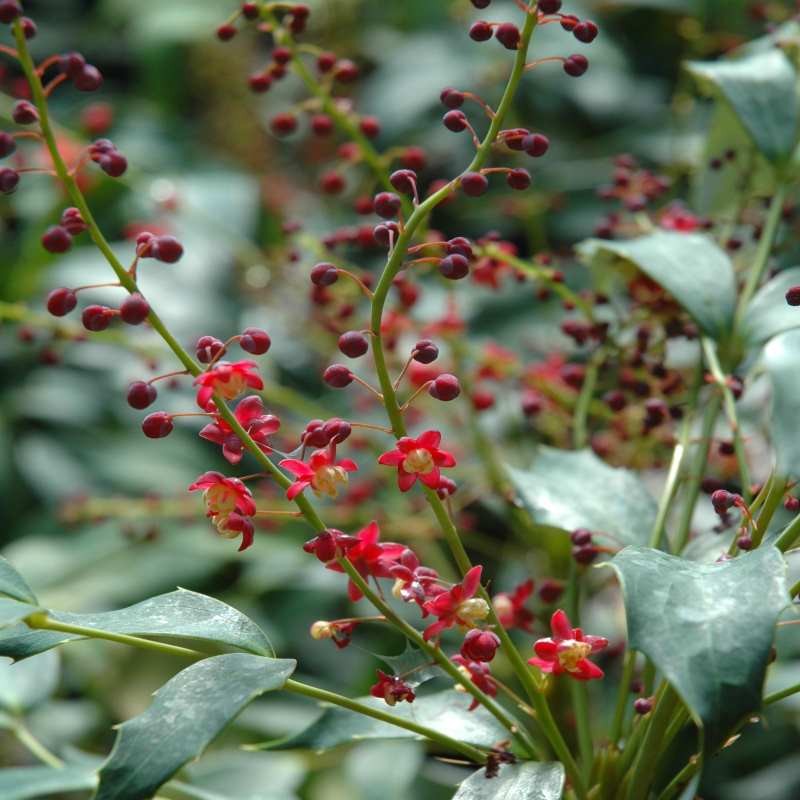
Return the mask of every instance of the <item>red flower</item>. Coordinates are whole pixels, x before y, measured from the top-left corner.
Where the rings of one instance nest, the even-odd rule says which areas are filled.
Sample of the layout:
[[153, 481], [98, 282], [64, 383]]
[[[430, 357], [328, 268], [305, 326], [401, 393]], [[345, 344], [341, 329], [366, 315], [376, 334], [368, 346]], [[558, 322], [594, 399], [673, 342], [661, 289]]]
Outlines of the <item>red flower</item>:
[[197, 394], [197, 403], [203, 409], [207, 411], [213, 394], [217, 393], [226, 400], [232, 400], [244, 391], [248, 387], [259, 390], [263, 388], [263, 382], [256, 370], [257, 365], [254, 361], [244, 360], [232, 363], [221, 361], [195, 378], [194, 384], [200, 387]]
[[[242, 399], [238, 404], [234, 412], [235, 417], [264, 453], [270, 453], [272, 449], [267, 440], [268, 436], [278, 431], [280, 427], [280, 420], [274, 415], [266, 414], [261, 398], [254, 395]], [[236, 464], [241, 460], [243, 453], [243, 444], [227, 422], [220, 416], [216, 414], [214, 422], [207, 425], [198, 434], [203, 438], [221, 446], [224, 457], [232, 464]]]
[[234, 511], [244, 516], [253, 516], [256, 512], [256, 506], [251, 493], [242, 481], [236, 478], [225, 477], [220, 472], [210, 471], [199, 476], [197, 480], [188, 487], [188, 491], [204, 490], [204, 498], [207, 508], [207, 515], [211, 517], [227, 514]]
[[535, 583], [530, 579], [516, 587], [512, 593], [498, 593], [493, 599], [493, 605], [500, 623], [506, 628], [518, 628], [531, 633], [534, 614], [524, 606], [533, 591]]
[[479, 587], [482, 570], [482, 566], [475, 566], [468, 571], [461, 583], [425, 602], [423, 606], [424, 611], [438, 617], [437, 621], [426, 628], [423, 634], [426, 640], [436, 637], [444, 630], [457, 624], [466, 627], [472, 627], [474, 623], [485, 618], [489, 612], [488, 604], [480, 598], [474, 597]]
[[406, 602], [416, 602], [422, 610], [423, 618], [429, 614], [424, 607], [425, 601], [434, 596], [447, 591], [437, 583], [438, 577], [436, 570], [421, 565], [417, 556], [411, 549], [405, 549], [401, 555], [398, 563], [392, 565], [390, 572], [396, 580], [393, 590], [394, 596]]
[[[497, 695], [497, 684], [491, 674], [490, 668], [488, 664], [475, 661], [466, 658], [462, 655], [454, 655], [451, 660], [458, 665], [460, 671], [488, 696], [493, 697]], [[473, 699], [469, 709], [471, 711], [478, 707], [479, 703], [478, 699]], [[455, 687], [457, 691], [466, 691], [460, 684]]]
[[252, 545], [254, 537], [254, 528], [252, 520], [248, 517], [240, 515], [236, 512], [231, 512], [217, 517], [216, 522], [217, 530], [222, 537], [226, 538], [233, 539], [241, 535], [242, 541], [238, 550], [243, 551]]
[[489, 662], [493, 659], [501, 643], [499, 637], [491, 631], [474, 628], [468, 631], [461, 646], [460, 651], [461, 655], [470, 660], [480, 662]]
[[379, 457], [378, 462], [383, 465], [397, 466], [398, 472], [398, 484], [401, 491], [408, 491], [418, 479], [433, 490], [437, 488], [441, 477], [440, 468], [454, 467], [457, 462], [451, 453], [439, 449], [441, 435], [438, 431], [428, 430], [415, 439], [408, 437], [403, 437], [397, 441], [395, 450], [384, 453]]
[[313, 451], [308, 464], [298, 459], [283, 459], [279, 465], [283, 467], [297, 478], [291, 485], [286, 493], [287, 499], [292, 500], [309, 485], [317, 495], [324, 494], [335, 498], [337, 494], [337, 484], [347, 482], [347, 473], [358, 471], [358, 466], [354, 461], [347, 459], [336, 461], [335, 455], [328, 449]]
[[[344, 554], [347, 558], [365, 579], [371, 576], [378, 578], [392, 577], [391, 568], [406, 549], [404, 545], [395, 543], [379, 543], [380, 530], [377, 523], [373, 521], [354, 536], [343, 542]], [[348, 584], [348, 594], [351, 600], [356, 601], [362, 598], [361, 590], [351, 580]], [[326, 564], [326, 568], [339, 572], [344, 570], [337, 561], [333, 560]]]
[[384, 699], [388, 705], [393, 706], [398, 702], [402, 701], [413, 702], [415, 698], [415, 694], [411, 686], [400, 678], [396, 676], [392, 676], [388, 675], [381, 670], [377, 670], [378, 682], [371, 687], [370, 692], [372, 696]]
[[537, 656], [527, 662], [537, 667], [543, 672], [557, 675], [565, 673], [579, 680], [587, 680], [603, 678], [604, 672], [587, 658], [591, 653], [599, 651], [608, 646], [608, 640], [603, 637], [584, 635], [580, 628], [572, 628], [566, 613], [560, 609], [553, 613], [551, 621], [551, 629], [553, 636], [535, 641], [534, 648]]

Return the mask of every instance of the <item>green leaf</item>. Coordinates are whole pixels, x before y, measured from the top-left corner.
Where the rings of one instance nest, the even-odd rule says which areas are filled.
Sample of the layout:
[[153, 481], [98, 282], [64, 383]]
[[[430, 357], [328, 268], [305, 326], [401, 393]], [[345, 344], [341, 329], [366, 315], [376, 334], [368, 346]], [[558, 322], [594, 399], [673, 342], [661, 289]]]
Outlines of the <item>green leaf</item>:
[[50, 696], [57, 689], [60, 673], [60, 660], [57, 652], [46, 652], [18, 664], [0, 657], [0, 708], [17, 715], [22, 714]]
[[19, 622], [24, 619], [37, 610], [37, 606], [35, 606], [12, 599], [0, 597], [0, 628], [4, 628]]
[[693, 318], [705, 333], [716, 339], [722, 338], [730, 329], [736, 305], [736, 288], [734, 272], [729, 256], [705, 235], [657, 231], [650, 234], [625, 241], [587, 240], [578, 246], [577, 251], [584, 262], [598, 269], [608, 266], [609, 258], [630, 263], [668, 291], [674, 298]]
[[[378, 708], [401, 719], [413, 721], [439, 732], [473, 745], [489, 747], [506, 738], [505, 729], [484, 709], [480, 707], [471, 712], [467, 710], [472, 699], [452, 690], [448, 690], [417, 698], [413, 703], [401, 703], [389, 708], [384, 701], [370, 696], [359, 698], [359, 702]], [[259, 745], [263, 749], [308, 749], [319, 752], [330, 749], [345, 743], [369, 739], [420, 738], [417, 734], [339, 707], [328, 707], [309, 727], [287, 740]]]
[[0, 796], [5, 800], [27, 800], [34, 798], [69, 792], [75, 792], [94, 788], [97, 783], [97, 775], [84, 765], [58, 768], [43, 766], [0, 769]]
[[487, 778], [484, 769], [479, 770], [462, 782], [453, 800], [559, 800], [562, 796], [565, 778], [563, 766], [559, 763], [522, 762], [521, 763], [502, 766], [498, 776], [494, 778]]
[[741, 124], [763, 155], [775, 164], [788, 160], [795, 146], [799, 119], [796, 89], [797, 74], [791, 63], [781, 50], [774, 48], [734, 60], [722, 60], [711, 62], [689, 62], [686, 69], [700, 81], [702, 89], [724, 99], [732, 108]]
[[636, 474], [628, 470], [607, 465], [589, 450], [568, 451], [542, 446], [538, 450], [532, 465], [526, 470], [506, 467], [523, 503], [538, 523], [568, 531], [583, 527], [599, 534], [603, 534], [617, 546], [647, 542], [656, 517], [657, 505]]
[[36, 605], [38, 601], [30, 588], [24, 579], [11, 565], [4, 557], [0, 556], [0, 595], [5, 595], [22, 602]]
[[[253, 621], [230, 606], [206, 595], [181, 589], [143, 601], [125, 609], [91, 614], [76, 614], [65, 612], [50, 611], [47, 615], [59, 622], [131, 635], [169, 639], [191, 639], [212, 644], [226, 645], [259, 655], [272, 655], [273, 651], [265, 634]], [[19, 625], [0, 634], [0, 654], [18, 658], [24, 658], [67, 642], [83, 638], [77, 635], [53, 631], [33, 630], [24, 625]]]
[[800, 436], [798, 432], [797, 422], [800, 417], [800, 330], [795, 329], [781, 334], [770, 340], [764, 350], [763, 361], [772, 383], [772, 411], [770, 416], [771, 436], [776, 452], [778, 474], [795, 479], [800, 478]]
[[196, 663], [176, 675], [156, 692], [154, 701], [146, 711], [121, 725], [111, 753], [99, 771], [100, 781], [94, 800], [144, 800], [188, 762], [197, 757], [238, 714], [251, 701], [265, 692], [281, 688], [295, 669], [296, 661], [266, 658], [243, 653], [233, 653], [209, 658]]
[[742, 320], [742, 335], [746, 343], [752, 347], [760, 346], [776, 335], [791, 329], [800, 327], [800, 310], [787, 304], [785, 296], [788, 289], [800, 283], [800, 267], [795, 267], [781, 272], [760, 288], [751, 301]]
[[376, 654], [374, 655], [388, 665], [394, 675], [404, 675], [407, 683], [414, 688], [434, 678], [444, 674], [440, 666], [421, 650], [414, 647], [407, 641], [403, 652], [395, 656]]
[[717, 564], [700, 564], [647, 548], [629, 546], [610, 562], [618, 573], [624, 594], [630, 647], [646, 654], [681, 696], [695, 721], [704, 728], [706, 750], [711, 751], [722, 742], [741, 719], [760, 708], [765, 673], [778, 616], [788, 604], [785, 562], [780, 552], [772, 546], [764, 545], [754, 551]]

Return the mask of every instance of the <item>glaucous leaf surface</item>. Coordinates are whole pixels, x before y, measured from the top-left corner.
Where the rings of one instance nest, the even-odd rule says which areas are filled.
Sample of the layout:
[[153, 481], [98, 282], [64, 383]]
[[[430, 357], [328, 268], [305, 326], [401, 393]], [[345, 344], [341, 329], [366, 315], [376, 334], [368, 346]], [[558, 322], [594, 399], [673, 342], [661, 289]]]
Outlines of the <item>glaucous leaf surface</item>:
[[720, 744], [740, 720], [760, 707], [765, 673], [778, 616], [789, 602], [784, 558], [775, 547], [764, 545], [754, 551], [717, 564], [701, 564], [645, 547], [627, 547], [610, 562], [617, 572], [623, 589], [630, 647], [646, 654], [682, 697], [693, 717], [705, 731], [705, 749], [710, 750]]
[[57, 687], [60, 674], [60, 659], [56, 651], [50, 651], [14, 664], [8, 659], [0, 658], [0, 708], [15, 714], [24, 713], [51, 695]]
[[610, 260], [621, 260], [633, 265], [669, 292], [678, 303], [688, 312], [707, 335], [719, 339], [729, 331], [735, 310], [736, 291], [733, 267], [727, 254], [706, 235], [657, 231], [647, 235], [623, 241], [589, 239], [576, 248], [583, 261], [594, 268], [608, 267]]
[[772, 386], [772, 408], [770, 416], [771, 438], [776, 451], [778, 473], [793, 479], [800, 477], [800, 433], [797, 428], [800, 418], [800, 330], [791, 330], [783, 333], [771, 339], [764, 350], [763, 361], [770, 378]]
[[37, 600], [35, 596], [25, 580], [8, 561], [0, 555], [0, 595], [5, 595], [9, 597], [25, 603], [36, 604]]
[[[149, 599], [124, 609], [93, 614], [76, 614], [49, 610], [48, 615], [53, 619], [67, 624], [139, 636], [149, 636], [167, 639], [187, 638], [209, 643], [230, 646], [259, 655], [272, 655], [272, 650], [269, 641], [261, 629], [249, 618], [227, 604], [208, 596], [187, 590], [181, 589]], [[33, 630], [21, 624], [0, 633], [0, 654], [17, 658], [24, 658], [67, 642], [82, 638], [78, 635], [53, 631]]]
[[83, 765], [68, 765], [59, 769], [46, 766], [17, 767], [0, 770], [0, 796], [5, 800], [28, 800], [32, 798], [57, 795], [69, 792], [78, 792], [94, 788], [97, 783], [97, 775], [89, 768]]
[[796, 91], [797, 74], [790, 61], [779, 48], [774, 47], [766, 51], [754, 53], [742, 58], [704, 62], [694, 61], [687, 64], [688, 71], [699, 79], [702, 87], [722, 98], [731, 106], [740, 122], [762, 154], [774, 163], [780, 163], [789, 158], [795, 146], [800, 116]]
[[647, 543], [656, 515], [656, 503], [635, 473], [623, 468], [615, 468], [606, 464], [589, 450], [569, 451], [543, 446], [538, 451], [531, 466], [526, 469], [507, 467], [509, 475], [522, 501], [537, 523], [569, 531], [582, 527], [606, 536], [612, 544], [621, 545]]
[[487, 778], [484, 769], [479, 770], [462, 782], [453, 800], [561, 800], [564, 784], [564, 767], [558, 763], [520, 762], [520, 763], [501, 766], [499, 774], [496, 778]]
[[30, 605], [10, 598], [0, 597], [0, 628], [4, 628], [15, 624], [22, 620], [38, 609], [37, 606]]
[[204, 659], [181, 671], [155, 693], [153, 702], [146, 711], [121, 725], [110, 755], [99, 771], [100, 780], [95, 800], [142, 800], [149, 797], [185, 764], [200, 755], [205, 749], [248, 703], [265, 692], [281, 688], [295, 669], [296, 661], [266, 658], [245, 653], [233, 653]]
[[800, 267], [794, 267], [780, 272], [758, 290], [748, 306], [742, 321], [742, 334], [746, 344], [753, 347], [760, 346], [776, 335], [800, 326], [800, 314], [798, 309], [787, 304], [785, 296], [788, 289], [800, 283]]

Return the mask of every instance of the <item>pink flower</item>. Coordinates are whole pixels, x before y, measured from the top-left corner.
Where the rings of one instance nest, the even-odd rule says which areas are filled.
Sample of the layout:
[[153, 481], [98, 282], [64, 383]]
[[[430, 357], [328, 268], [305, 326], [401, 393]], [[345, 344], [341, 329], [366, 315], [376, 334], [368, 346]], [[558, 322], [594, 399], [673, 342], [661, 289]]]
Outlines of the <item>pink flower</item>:
[[381, 670], [377, 670], [378, 682], [371, 687], [370, 692], [372, 696], [384, 699], [388, 705], [393, 706], [398, 702], [402, 701], [413, 702], [415, 698], [415, 694], [412, 687], [400, 678], [396, 676], [388, 675]]
[[[488, 664], [471, 660], [461, 655], [455, 655], [450, 659], [458, 666], [461, 673], [468, 678], [480, 689], [489, 696], [493, 697], [497, 695], [497, 684], [491, 674], [490, 668]], [[473, 699], [469, 709], [471, 711], [478, 707], [479, 703], [478, 699]], [[466, 691], [460, 684], [456, 686], [456, 690]]]
[[516, 627], [531, 633], [531, 625], [534, 619], [534, 614], [524, 606], [533, 591], [534, 583], [531, 579], [516, 587], [512, 593], [499, 593], [493, 597], [493, 605], [499, 621], [507, 629]]
[[336, 460], [334, 455], [328, 450], [317, 450], [310, 456], [308, 464], [298, 459], [283, 459], [279, 465], [294, 475], [296, 479], [287, 490], [286, 495], [287, 499], [292, 500], [309, 485], [317, 495], [324, 494], [331, 497], [336, 497], [338, 490], [337, 483], [347, 483], [347, 473], [358, 471], [357, 463], [349, 459]]
[[436, 637], [444, 630], [457, 624], [466, 627], [471, 627], [478, 621], [486, 618], [489, 612], [488, 604], [482, 599], [474, 597], [479, 587], [482, 570], [482, 566], [475, 566], [468, 571], [461, 583], [425, 602], [423, 606], [424, 611], [437, 617], [437, 621], [426, 628], [423, 635], [426, 640]]
[[439, 449], [441, 433], [429, 429], [417, 438], [403, 437], [397, 441], [395, 450], [386, 452], [379, 457], [378, 462], [383, 465], [396, 466], [398, 471], [398, 484], [401, 491], [408, 491], [418, 479], [432, 489], [438, 488], [441, 475], [440, 468], [454, 467], [457, 462], [451, 453]]
[[239, 549], [240, 552], [246, 549], [252, 545], [254, 537], [254, 528], [252, 520], [249, 517], [243, 516], [234, 511], [227, 514], [218, 516], [216, 520], [216, 527], [219, 534], [224, 538], [234, 539], [239, 536], [243, 537]]
[[[278, 431], [280, 427], [280, 421], [276, 416], [266, 413], [260, 397], [254, 395], [241, 399], [234, 412], [235, 417], [264, 453], [269, 453], [272, 449], [267, 440], [270, 435]], [[224, 457], [232, 464], [236, 464], [241, 460], [243, 453], [243, 443], [222, 416], [216, 415], [213, 423], [206, 425], [198, 434], [203, 438], [221, 446]]]
[[[395, 543], [379, 543], [380, 530], [377, 523], [373, 521], [353, 537], [349, 537], [344, 543], [344, 555], [365, 579], [371, 576], [377, 578], [384, 578], [392, 576], [391, 568], [406, 549], [404, 545]], [[348, 594], [351, 600], [356, 601], [363, 597], [360, 589], [351, 580], [348, 584]], [[333, 560], [326, 564], [327, 568], [340, 573], [343, 569], [337, 561]]]
[[608, 640], [603, 637], [584, 635], [579, 627], [573, 629], [565, 612], [560, 609], [553, 613], [551, 620], [552, 637], [540, 639], [533, 645], [537, 656], [527, 662], [537, 667], [543, 672], [557, 675], [565, 673], [578, 680], [587, 680], [603, 678], [604, 672], [587, 658], [591, 653], [599, 651], [608, 646]]
[[226, 400], [231, 400], [237, 397], [248, 387], [258, 390], [263, 389], [263, 382], [256, 370], [257, 364], [249, 359], [232, 363], [221, 361], [195, 378], [194, 384], [200, 387], [197, 394], [197, 403], [203, 410], [208, 410], [212, 395], [216, 393]]
[[406, 549], [401, 553], [398, 563], [393, 564], [390, 570], [391, 574], [396, 580], [393, 590], [393, 595], [406, 602], [415, 602], [421, 607], [423, 617], [428, 616], [428, 613], [423, 606], [427, 600], [439, 594], [448, 591], [437, 583], [439, 577], [437, 571], [429, 567], [422, 566], [416, 554], [410, 549]]
[[256, 506], [250, 491], [239, 479], [226, 477], [217, 472], [210, 471], [203, 474], [189, 487], [189, 491], [203, 490], [208, 516], [212, 518], [220, 535], [226, 538], [235, 538], [241, 534], [243, 542], [238, 550], [244, 550], [252, 544], [254, 531], [252, 522], [249, 518], [256, 514]]

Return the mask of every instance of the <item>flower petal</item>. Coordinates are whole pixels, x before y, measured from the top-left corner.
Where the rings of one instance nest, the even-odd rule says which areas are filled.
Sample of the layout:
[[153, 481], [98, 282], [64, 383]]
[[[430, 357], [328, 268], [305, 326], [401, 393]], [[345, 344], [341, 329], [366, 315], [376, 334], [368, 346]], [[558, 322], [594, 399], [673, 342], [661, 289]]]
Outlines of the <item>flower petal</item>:
[[560, 639], [573, 639], [573, 629], [566, 614], [562, 609], [558, 609], [553, 614], [551, 620], [551, 629], [556, 642]]

